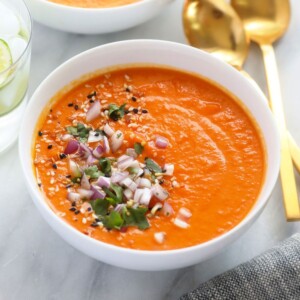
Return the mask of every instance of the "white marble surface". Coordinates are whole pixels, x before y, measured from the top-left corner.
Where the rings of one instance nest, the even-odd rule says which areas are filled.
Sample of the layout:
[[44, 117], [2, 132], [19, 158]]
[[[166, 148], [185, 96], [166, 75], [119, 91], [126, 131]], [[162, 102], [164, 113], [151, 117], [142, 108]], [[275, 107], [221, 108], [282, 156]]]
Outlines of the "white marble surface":
[[[241, 238], [213, 259], [195, 266], [179, 270], [160, 272], [144, 272], [130, 271], [110, 266], [94, 260], [75, 250], [60, 238], [46, 223], [41, 217], [29, 197], [21, 171], [16, 143], [8, 152], [0, 156], [0, 200], [2, 209], [0, 211], [0, 299], [81, 299], [145, 299], [176, 299], [182, 294], [196, 287], [202, 282], [235, 266], [255, 256], [300, 229], [299, 223], [286, 223], [281, 198], [280, 181], [276, 186], [271, 198], [264, 212], [252, 228]], [[183, 32], [181, 26], [181, 16], [182, 0], [178, 0], [169, 9], [153, 20], [133, 29], [118, 33], [99, 36], [74, 35], [52, 30], [35, 23], [34, 28], [31, 77], [30, 82], [30, 94], [51, 71], [67, 59], [80, 52], [95, 46], [114, 41], [139, 38], [162, 39], [185, 43]], [[300, 1], [292, 0], [292, 22], [286, 35], [276, 46], [276, 51], [281, 80], [288, 126], [300, 145], [299, 116], [300, 107], [299, 84], [300, 56]], [[245, 68], [257, 81], [264, 91], [266, 90], [261, 56], [258, 48], [253, 46]], [[300, 192], [300, 179], [297, 175], [297, 184]]]

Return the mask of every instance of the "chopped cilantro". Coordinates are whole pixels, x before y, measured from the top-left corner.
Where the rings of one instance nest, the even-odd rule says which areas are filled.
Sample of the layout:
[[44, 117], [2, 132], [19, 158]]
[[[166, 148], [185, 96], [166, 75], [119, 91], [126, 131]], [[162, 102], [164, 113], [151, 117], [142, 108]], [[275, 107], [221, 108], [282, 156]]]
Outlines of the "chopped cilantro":
[[141, 143], [136, 143], [138, 142], [134, 143], [134, 148], [135, 152], [139, 155], [143, 152], [144, 148]]
[[119, 186], [115, 184], [111, 183], [110, 185], [110, 189], [106, 188], [102, 188], [109, 197], [108, 200], [113, 201], [115, 205], [116, 204], [121, 203], [123, 199], [123, 191], [122, 187]]
[[126, 104], [125, 102], [124, 104], [120, 106], [120, 107], [115, 104], [111, 104], [109, 105], [108, 114], [111, 119], [115, 121], [119, 120], [120, 119], [124, 116], [125, 112], [125, 108]]
[[89, 202], [91, 205], [94, 211], [97, 216], [106, 216], [108, 212], [108, 209], [110, 205], [110, 202], [108, 200], [104, 199], [96, 199]]
[[81, 142], [86, 142], [88, 138], [89, 134], [89, 131], [92, 129], [88, 127], [85, 127], [82, 123], [78, 123], [77, 126], [67, 126], [66, 129], [67, 130], [69, 134], [73, 135], [74, 137], [78, 137]]
[[121, 216], [119, 212], [113, 211], [110, 214], [103, 219], [103, 224], [106, 228], [111, 229], [116, 229], [120, 230], [124, 222], [124, 221]]
[[91, 166], [89, 167], [84, 170], [85, 174], [89, 176], [92, 179], [97, 179], [99, 176], [104, 175], [98, 170], [97, 166]]
[[147, 219], [146, 214], [148, 210], [146, 207], [139, 207], [135, 208], [128, 208], [123, 210], [122, 212], [122, 216], [124, 220], [124, 226], [137, 226], [139, 229], [144, 230], [148, 228], [150, 226]]
[[162, 171], [162, 169], [156, 162], [149, 158], [145, 158], [145, 160], [146, 168], [152, 172], [157, 173], [161, 173]]
[[111, 172], [111, 160], [108, 158], [100, 158], [99, 160], [99, 164], [101, 168], [101, 171], [105, 174], [110, 174]]

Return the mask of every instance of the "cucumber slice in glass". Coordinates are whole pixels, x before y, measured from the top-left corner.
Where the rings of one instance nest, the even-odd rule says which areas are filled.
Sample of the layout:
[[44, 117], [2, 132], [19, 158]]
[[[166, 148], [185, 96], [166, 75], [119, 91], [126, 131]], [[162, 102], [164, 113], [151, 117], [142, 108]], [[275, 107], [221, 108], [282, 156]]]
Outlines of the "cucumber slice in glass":
[[[9, 72], [4, 72], [7, 69], [12, 65], [13, 61], [12, 62], [12, 57], [9, 46], [8, 45], [4, 40], [0, 39], [0, 83], [0, 88], [3, 87], [6, 81], [9, 76]], [[3, 71], [3, 74], [1, 74], [2, 73]]]

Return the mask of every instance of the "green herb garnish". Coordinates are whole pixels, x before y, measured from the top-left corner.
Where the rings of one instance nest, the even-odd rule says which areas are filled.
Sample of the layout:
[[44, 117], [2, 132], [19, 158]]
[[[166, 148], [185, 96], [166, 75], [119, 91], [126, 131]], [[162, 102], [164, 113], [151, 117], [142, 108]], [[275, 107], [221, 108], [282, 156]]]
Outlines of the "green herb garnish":
[[101, 168], [101, 171], [105, 174], [109, 175], [111, 172], [111, 160], [108, 158], [100, 158], [99, 160], [99, 164]]
[[119, 107], [115, 104], [111, 104], [109, 105], [108, 114], [111, 119], [115, 121], [117, 121], [123, 117], [125, 113], [125, 109], [126, 103], [125, 103]]
[[136, 142], [135, 144], [134, 142], [134, 148], [135, 152], [139, 155], [143, 152], [144, 148], [141, 143]]
[[103, 216], [103, 217], [107, 215], [109, 206], [110, 206], [110, 202], [108, 200], [104, 199], [96, 199], [89, 202], [91, 205], [94, 211], [97, 216]]
[[92, 179], [96, 179], [100, 176], [104, 174], [98, 170], [97, 166], [91, 166], [89, 167], [84, 170], [85, 174], [91, 178]]
[[72, 136], [77, 137], [79, 138], [80, 142], [85, 142], [88, 140], [89, 132], [92, 129], [88, 127], [85, 127], [82, 123], [78, 123], [77, 126], [67, 126], [66, 129], [67, 130], [69, 134], [74, 135]]
[[145, 160], [146, 168], [150, 171], [156, 173], [162, 173], [162, 169], [156, 162], [149, 158], [145, 158]]
[[122, 214], [122, 216], [124, 220], [124, 226], [137, 226], [139, 229], [144, 230], [148, 228], [150, 226], [146, 216], [146, 214], [148, 210], [146, 207], [139, 207], [135, 208], [131, 208], [123, 209]]
[[119, 212], [113, 211], [110, 214], [104, 218], [103, 221], [102, 220], [104, 226], [109, 229], [116, 229], [120, 230], [124, 222], [124, 221]]
[[115, 184], [111, 183], [110, 185], [110, 189], [104, 187], [103, 189], [108, 196], [110, 196], [106, 199], [108, 200], [113, 204], [118, 204], [122, 202], [123, 198], [123, 191], [122, 187], [119, 186]]

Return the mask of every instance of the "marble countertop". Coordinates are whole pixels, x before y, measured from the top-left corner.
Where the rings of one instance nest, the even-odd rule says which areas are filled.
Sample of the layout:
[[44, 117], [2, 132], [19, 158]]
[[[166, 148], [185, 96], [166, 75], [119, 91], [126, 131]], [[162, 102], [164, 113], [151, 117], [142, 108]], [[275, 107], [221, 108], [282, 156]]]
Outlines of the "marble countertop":
[[[300, 229], [300, 223], [286, 223], [282, 201], [280, 182], [278, 181], [267, 207], [258, 220], [246, 234], [214, 258], [200, 264], [184, 269], [160, 272], [147, 272], [129, 271], [104, 264], [88, 257], [72, 248], [55, 233], [42, 218], [32, 202], [26, 189], [18, 156], [17, 143], [10, 150], [0, 156], [0, 185], [1, 189], [0, 200], [2, 209], [0, 211], [0, 299], [75, 299], [142, 299], [146, 300], [161, 299], [176, 299], [182, 294], [196, 287], [201, 283], [259, 254]], [[98, 45], [120, 40], [141, 38], [160, 39], [185, 43], [181, 20], [182, 0], [178, 0], [156, 18], [136, 28], [113, 34], [89, 36], [69, 34], [53, 30], [35, 23], [34, 28], [32, 56], [32, 64], [29, 93], [30, 95], [41, 81], [54, 69], [63, 62], [78, 53]], [[288, 126], [296, 140], [300, 145], [299, 115], [300, 107], [299, 89], [300, 49], [300, 1], [292, 0], [292, 21], [288, 32], [276, 45], [276, 52], [279, 68]], [[260, 51], [256, 46], [252, 46], [245, 68], [256, 80], [263, 90], [266, 91], [263, 66]], [[297, 185], [300, 192], [300, 179], [297, 174]]]

